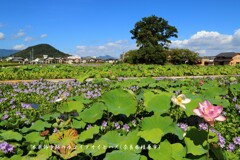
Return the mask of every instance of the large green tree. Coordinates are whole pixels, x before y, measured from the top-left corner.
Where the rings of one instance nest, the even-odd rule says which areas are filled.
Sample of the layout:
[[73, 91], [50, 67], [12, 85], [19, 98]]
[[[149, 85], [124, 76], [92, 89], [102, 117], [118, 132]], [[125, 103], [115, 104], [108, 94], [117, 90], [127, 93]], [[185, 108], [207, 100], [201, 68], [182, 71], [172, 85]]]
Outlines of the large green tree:
[[142, 20], [136, 23], [134, 29], [133, 28], [130, 32], [133, 34], [132, 39], [136, 39], [137, 46], [141, 48], [154, 47], [159, 46], [159, 45], [165, 48], [167, 48], [168, 44], [172, 42], [168, 39], [172, 37], [177, 37], [177, 33], [178, 33], [177, 29], [175, 27], [168, 24], [168, 21], [160, 17], [154, 15], [152, 16], [142, 18]]
[[199, 54], [196, 52], [192, 51], [188, 49], [180, 49], [176, 48], [174, 49], [170, 49], [168, 52], [168, 61], [174, 64], [196, 64], [198, 59], [199, 59]]

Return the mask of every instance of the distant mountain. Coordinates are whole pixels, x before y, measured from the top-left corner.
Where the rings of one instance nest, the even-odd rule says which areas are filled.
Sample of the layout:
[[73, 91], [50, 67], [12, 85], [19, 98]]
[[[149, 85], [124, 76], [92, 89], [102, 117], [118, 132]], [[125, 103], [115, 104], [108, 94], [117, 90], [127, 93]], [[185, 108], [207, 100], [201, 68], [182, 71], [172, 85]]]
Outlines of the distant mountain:
[[27, 48], [24, 50], [18, 52], [14, 54], [15, 57], [30, 58], [30, 54], [33, 53], [33, 57], [34, 59], [37, 58], [43, 58], [43, 55], [48, 55], [48, 57], [66, 57], [71, 55], [67, 54], [66, 54], [60, 51], [48, 44], [40, 44], [38, 45], [32, 46]]
[[7, 57], [17, 52], [19, 52], [19, 50], [5, 49], [0, 49], [0, 57]]
[[109, 59], [118, 59], [109, 55], [104, 55], [106, 56], [100, 56], [96, 58], [99, 59], [106, 60]]

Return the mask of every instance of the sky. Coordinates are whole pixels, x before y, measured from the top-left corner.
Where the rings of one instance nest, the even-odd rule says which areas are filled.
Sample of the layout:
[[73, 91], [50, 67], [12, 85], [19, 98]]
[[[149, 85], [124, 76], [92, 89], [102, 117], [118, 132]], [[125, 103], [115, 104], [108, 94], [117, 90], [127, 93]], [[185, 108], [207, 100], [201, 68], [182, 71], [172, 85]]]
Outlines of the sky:
[[0, 15], [0, 49], [14, 49], [21, 50], [31, 46], [44, 43], [49, 44], [61, 51], [69, 54], [83, 56], [93, 56], [110, 55], [118, 58], [120, 54], [136, 48], [136, 42], [132, 37], [130, 32], [134, 27], [135, 23], [146, 17], [154, 15], [163, 18], [168, 21], [169, 25], [175, 26], [178, 31], [178, 38], [171, 38], [170, 48], [186, 48], [199, 53], [202, 56], [209, 56], [229, 51], [240, 52], [240, 15], [239, 10], [240, 4], [240, 0], [172, 0], [170, 1], [164, 0], [72, 0], [0, 0], [1, 4]]

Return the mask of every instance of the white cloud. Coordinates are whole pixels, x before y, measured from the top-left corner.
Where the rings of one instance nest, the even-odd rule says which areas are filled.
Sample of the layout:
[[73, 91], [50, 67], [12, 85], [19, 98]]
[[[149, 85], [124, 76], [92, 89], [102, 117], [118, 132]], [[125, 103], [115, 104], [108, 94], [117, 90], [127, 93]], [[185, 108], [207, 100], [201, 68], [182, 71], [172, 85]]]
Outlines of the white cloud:
[[202, 31], [198, 32], [190, 37], [189, 39], [172, 41], [172, 44], [170, 44], [171, 49], [172, 48], [187, 48], [196, 52], [200, 53], [201, 56], [211, 55], [215, 55], [220, 53], [223, 52], [233, 51], [234, 52], [240, 52], [240, 44], [239, 46], [240, 40], [240, 29], [237, 29], [234, 34], [230, 35], [222, 34], [218, 32], [210, 31]]
[[86, 46], [80, 45], [76, 46], [76, 53], [73, 53], [83, 57], [86, 56], [97, 56], [110, 55], [114, 57], [118, 58], [121, 53], [126, 52], [132, 49], [136, 49], [136, 45], [131, 43], [126, 40], [117, 40], [119, 41], [107, 42], [106, 44], [93, 46]]
[[0, 40], [3, 40], [5, 38], [3, 33], [1, 31], [0, 33]]
[[27, 37], [23, 40], [26, 42], [33, 41], [35, 39], [32, 37]]
[[22, 30], [20, 30], [15, 36], [15, 38], [19, 38], [24, 36], [26, 33]]
[[13, 48], [13, 49], [18, 50], [22, 50], [26, 48], [27, 47], [23, 44], [18, 44], [20, 45], [15, 45]]
[[49, 35], [45, 34], [42, 34], [41, 33], [40, 38], [45, 38]]

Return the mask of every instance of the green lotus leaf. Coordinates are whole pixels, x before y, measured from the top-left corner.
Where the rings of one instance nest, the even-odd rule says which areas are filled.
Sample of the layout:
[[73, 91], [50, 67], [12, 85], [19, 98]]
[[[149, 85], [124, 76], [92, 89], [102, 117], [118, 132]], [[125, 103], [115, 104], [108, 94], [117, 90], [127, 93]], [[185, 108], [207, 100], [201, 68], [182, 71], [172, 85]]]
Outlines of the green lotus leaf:
[[47, 149], [41, 149], [41, 150], [37, 152], [37, 156], [35, 157], [31, 157], [35, 160], [48, 160], [50, 156], [51, 157], [52, 156], [52, 152], [50, 148], [45, 148]]
[[165, 116], [167, 117], [157, 116], [159, 115], [153, 115], [153, 116], [145, 118], [141, 121], [141, 129], [142, 131], [149, 130], [157, 128], [161, 129], [164, 133], [166, 133], [168, 128], [173, 122], [173, 120], [169, 117]]
[[104, 104], [99, 102], [95, 103], [91, 106], [92, 107], [86, 109], [82, 112], [79, 114], [79, 118], [80, 116], [84, 122], [89, 123], [93, 123], [102, 118], [103, 112], [103, 111], [105, 108]]
[[201, 155], [207, 152], [205, 144], [206, 144], [207, 140], [208, 133], [206, 131], [202, 130], [198, 130], [197, 128], [193, 127], [187, 132], [185, 139], [184, 137], [184, 140], [186, 144], [187, 149], [187, 153], [190, 153], [194, 155]]
[[12, 131], [13, 130], [7, 130], [9, 131], [4, 131], [4, 132], [0, 134], [0, 138], [1, 137], [5, 140], [14, 140], [18, 141], [22, 140], [22, 135], [20, 133]]
[[42, 131], [46, 129], [44, 128], [50, 128], [51, 126], [51, 124], [47, 122], [45, 122], [41, 120], [37, 120], [37, 121], [33, 123], [35, 124], [31, 124], [33, 125], [29, 128], [24, 127], [21, 131], [24, 133], [28, 132], [29, 131]]
[[161, 160], [159, 159], [167, 160], [171, 160], [172, 158], [172, 148], [170, 143], [166, 140], [160, 143], [160, 147], [156, 149], [150, 149], [148, 155], [149, 153], [149, 157], [150, 157], [154, 160]]
[[55, 113], [48, 114], [44, 115], [42, 119], [46, 121], [50, 120], [52, 117], [54, 119], [60, 116], [60, 113], [55, 112]]
[[93, 156], [98, 156], [105, 153], [108, 148], [108, 144], [107, 142], [102, 140], [97, 140], [99, 141], [95, 141], [94, 144], [92, 144], [88, 145], [88, 149], [86, 149], [85, 153], [90, 154]]
[[59, 110], [61, 113], [68, 112], [68, 113], [74, 111], [81, 112], [84, 107], [83, 103], [79, 101], [69, 101], [65, 103], [64, 104]]
[[85, 131], [81, 132], [81, 134], [79, 136], [79, 142], [83, 142], [89, 139], [92, 139], [94, 135], [99, 133], [99, 126], [94, 126]]
[[38, 142], [45, 139], [45, 138], [40, 136], [40, 133], [38, 132], [32, 132], [28, 134], [23, 137], [25, 138], [27, 142], [34, 143], [40, 143]]
[[106, 135], [101, 136], [100, 140], [106, 141], [107, 142], [109, 146], [114, 147], [119, 146], [120, 142], [121, 144], [122, 139], [120, 135], [121, 134], [116, 131], [110, 131], [105, 134]]
[[87, 124], [82, 121], [78, 121], [80, 120], [73, 119], [72, 126], [73, 128], [82, 129], [83, 129], [86, 125]]
[[204, 149], [202, 145], [195, 145], [193, 141], [194, 140], [190, 140], [192, 139], [186, 137], [184, 140], [185, 140], [186, 145], [187, 149], [187, 153], [190, 153], [194, 155], [201, 155], [206, 153], [207, 151], [208, 150]]
[[156, 82], [156, 80], [155, 79], [151, 77], [149, 77], [141, 79], [139, 85], [140, 87], [147, 86]]
[[185, 158], [186, 155], [186, 150], [185, 146], [184, 148], [182, 144], [178, 143], [173, 143], [175, 144], [171, 144], [172, 152], [172, 158], [175, 160], [182, 160], [184, 156]]
[[120, 145], [119, 149], [122, 150], [126, 150], [126, 146], [127, 148], [127, 150], [130, 151], [137, 153], [138, 153], [142, 150], [140, 148], [136, 149], [138, 148], [134, 148], [137, 146], [139, 139], [138, 132], [139, 131], [135, 130], [130, 132], [126, 135], [122, 135], [119, 139], [121, 140], [119, 143], [119, 147]]
[[107, 153], [105, 158], [103, 159], [106, 160], [115, 160], [119, 159], [124, 160], [138, 160], [140, 159], [140, 155], [136, 154], [132, 152], [127, 151], [123, 151], [117, 150], [118, 151], [113, 151], [109, 153]]
[[130, 114], [134, 114], [136, 111], [137, 107], [137, 102], [134, 96], [129, 93], [128, 92], [121, 89], [114, 89], [116, 90], [112, 90], [103, 94], [102, 99], [106, 105], [108, 109], [108, 111], [113, 113], [114, 115], [123, 114], [124, 114], [128, 117]]
[[237, 96], [240, 92], [240, 84], [239, 83], [237, 84], [231, 84], [230, 86], [230, 90], [233, 95]]
[[158, 128], [154, 128], [154, 129], [142, 131], [140, 131], [137, 135], [143, 138], [144, 139], [146, 140], [144, 141], [149, 141], [156, 144], [160, 142], [162, 137], [164, 134], [162, 130]]
[[179, 127], [178, 127], [176, 123], [173, 123], [170, 125], [169, 126], [165, 131], [165, 135], [167, 133], [171, 133], [177, 135], [180, 140], [184, 139], [183, 138], [184, 131]]
[[197, 98], [195, 99], [191, 99], [191, 102], [185, 105], [186, 107], [186, 109], [184, 110], [188, 117], [189, 116], [194, 115], [196, 114], [192, 111], [197, 108], [198, 108], [199, 104], [199, 102], [202, 102], [202, 99], [201, 98]]

